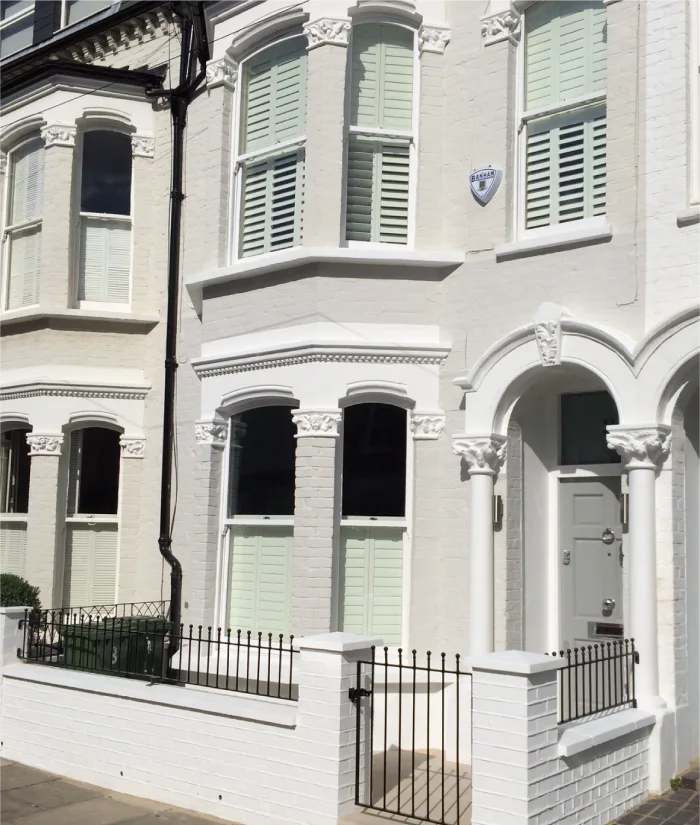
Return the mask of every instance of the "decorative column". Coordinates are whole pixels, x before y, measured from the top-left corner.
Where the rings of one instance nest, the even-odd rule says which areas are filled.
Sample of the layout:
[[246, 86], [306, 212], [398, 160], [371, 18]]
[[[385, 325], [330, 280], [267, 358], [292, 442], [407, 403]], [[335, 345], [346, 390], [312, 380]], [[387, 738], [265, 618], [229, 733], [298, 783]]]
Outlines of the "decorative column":
[[493, 507], [494, 480], [506, 457], [507, 437], [500, 435], [492, 434], [484, 436], [459, 436], [453, 440], [453, 451], [464, 459], [470, 479], [471, 494], [470, 511], [470, 543], [469, 552], [471, 565], [470, 584], [470, 656], [492, 653], [494, 649], [494, 552]]
[[192, 527], [188, 536], [188, 556], [181, 559], [187, 572], [189, 609], [183, 621], [188, 623], [211, 625], [219, 618], [214, 616], [215, 596], [213, 584], [216, 580], [217, 559], [220, 539], [220, 499], [222, 480], [224, 472], [223, 458], [228, 428], [227, 422], [220, 419], [210, 419], [195, 421], [195, 437], [196, 441], [194, 486], [197, 492], [193, 509]]
[[58, 589], [62, 578], [62, 571], [56, 570], [56, 558], [62, 555], [56, 548], [62, 534], [58, 510], [63, 497], [58, 495], [60, 487], [60, 460], [64, 438], [63, 434], [44, 434], [31, 432], [26, 436], [31, 460], [27, 536], [26, 565], [26, 577], [32, 585], [39, 587], [42, 606], [47, 609], [61, 606], [61, 594]]
[[293, 421], [297, 427], [297, 439], [295, 465], [295, 504], [292, 567], [291, 624], [293, 635], [307, 635], [327, 632], [331, 630], [333, 601], [333, 566], [336, 476], [336, 451], [341, 410], [292, 410]]
[[161, 565], [143, 533], [142, 516], [141, 512], [143, 459], [145, 454], [145, 438], [122, 435], [120, 439], [121, 453], [120, 476], [119, 526], [120, 552], [119, 577], [117, 582], [118, 602], [146, 601], [159, 598], [159, 591], [154, 580], [153, 589], [139, 593], [138, 581], [144, 577], [139, 575], [139, 568], [155, 559]]
[[342, 222], [342, 195], [344, 168], [344, 146], [345, 96], [347, 49], [351, 22], [345, 18], [322, 18], [306, 23], [303, 30], [308, 42], [307, 73], [307, 102], [304, 225], [304, 245], [337, 247], [345, 232]]
[[628, 523], [629, 545], [628, 559], [630, 616], [625, 618], [625, 633], [634, 639], [640, 658], [636, 673], [636, 693], [639, 707], [660, 708], [665, 704], [659, 696], [656, 539], [656, 503], [655, 498], [656, 474], [669, 456], [671, 440], [671, 427], [659, 425], [632, 427], [614, 425], [608, 427], [607, 444], [621, 455], [628, 474], [629, 498], [629, 519]]
[[64, 310], [73, 304], [72, 272], [71, 267], [72, 257], [71, 252], [77, 230], [72, 203], [74, 154], [76, 128], [75, 124], [55, 123], [42, 127], [41, 136], [45, 143], [41, 244], [41, 258], [39, 292], [39, 301], [42, 308]]

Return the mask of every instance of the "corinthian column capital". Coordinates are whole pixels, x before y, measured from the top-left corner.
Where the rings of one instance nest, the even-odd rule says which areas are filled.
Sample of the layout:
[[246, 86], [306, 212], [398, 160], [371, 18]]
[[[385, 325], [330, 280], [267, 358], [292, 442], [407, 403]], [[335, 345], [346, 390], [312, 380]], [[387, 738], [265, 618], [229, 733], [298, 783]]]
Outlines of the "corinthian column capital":
[[671, 445], [671, 427], [664, 425], [646, 425], [642, 426], [610, 425], [607, 429], [607, 443], [609, 448], [617, 451], [621, 456], [626, 467], [631, 470], [640, 468], [655, 469], [660, 469], [668, 457]]
[[463, 458], [467, 464], [469, 475], [483, 474], [496, 475], [505, 461], [507, 448], [507, 437], [496, 434], [481, 436], [458, 436], [453, 439], [453, 452]]

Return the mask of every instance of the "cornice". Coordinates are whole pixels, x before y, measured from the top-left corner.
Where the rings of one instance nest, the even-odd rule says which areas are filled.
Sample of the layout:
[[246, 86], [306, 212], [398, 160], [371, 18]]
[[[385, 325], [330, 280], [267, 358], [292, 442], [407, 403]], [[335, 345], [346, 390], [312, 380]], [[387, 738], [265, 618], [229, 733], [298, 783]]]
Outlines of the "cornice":
[[36, 381], [19, 385], [0, 387], [0, 401], [6, 401], [34, 397], [103, 398], [133, 400], [143, 400], [147, 395], [150, 387], [140, 387], [84, 385], [57, 383]]

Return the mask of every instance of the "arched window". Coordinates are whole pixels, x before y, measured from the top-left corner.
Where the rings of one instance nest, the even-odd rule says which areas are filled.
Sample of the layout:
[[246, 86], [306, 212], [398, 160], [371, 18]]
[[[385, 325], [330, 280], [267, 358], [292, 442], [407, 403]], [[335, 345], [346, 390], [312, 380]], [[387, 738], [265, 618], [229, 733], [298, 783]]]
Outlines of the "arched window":
[[14, 573], [20, 575], [25, 574], [27, 521], [29, 498], [30, 466], [29, 449], [26, 439], [29, 430], [25, 428], [5, 430], [0, 436], [0, 529], [0, 547], [3, 572]]
[[529, 230], [606, 214], [606, 121], [607, 41], [606, 10], [603, 0], [567, 0], [567, 2], [540, 2], [525, 10], [525, 55], [523, 125], [524, 185], [523, 228]]
[[347, 407], [343, 415], [342, 491], [339, 568], [339, 629], [343, 631], [379, 635], [387, 645], [401, 643], [402, 623], [404, 538], [406, 530], [406, 489], [407, 411], [391, 405], [370, 403]]
[[130, 301], [132, 152], [130, 138], [127, 134], [104, 130], [86, 131], [82, 136], [82, 147], [80, 197], [80, 229], [78, 283], [78, 300], [81, 304], [126, 304]]
[[411, 151], [414, 140], [413, 107], [414, 50], [415, 32], [396, 25], [361, 24], [353, 27], [351, 49], [350, 111], [347, 152], [346, 189], [346, 239], [350, 241], [407, 244], [409, 236], [409, 203]]
[[266, 49], [244, 63], [243, 71], [241, 126], [238, 141], [237, 171], [240, 196], [240, 224], [238, 236], [238, 256], [245, 257], [295, 246], [301, 244], [306, 113], [306, 53], [304, 40], [293, 38]]
[[85, 606], [114, 603], [116, 595], [120, 461], [119, 432], [101, 427], [89, 427], [71, 432], [68, 462], [64, 587], [64, 606]]
[[41, 139], [33, 138], [10, 152], [9, 165], [10, 172], [9, 193], [5, 229], [7, 239], [5, 265], [7, 275], [5, 299], [5, 308], [9, 310], [39, 304], [39, 281], [43, 200], [44, 145]]
[[295, 486], [295, 431], [290, 408], [285, 406], [269, 406], [254, 409], [232, 416], [230, 423], [226, 513], [225, 526], [226, 531], [225, 556], [226, 620], [231, 628], [267, 633], [289, 633], [291, 602], [291, 564]]

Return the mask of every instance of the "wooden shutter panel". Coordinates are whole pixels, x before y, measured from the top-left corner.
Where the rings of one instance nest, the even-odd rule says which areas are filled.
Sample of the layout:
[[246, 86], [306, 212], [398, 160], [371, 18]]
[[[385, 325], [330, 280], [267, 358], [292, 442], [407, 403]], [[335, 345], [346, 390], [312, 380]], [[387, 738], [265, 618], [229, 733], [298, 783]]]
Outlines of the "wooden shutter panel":
[[346, 197], [346, 236], [348, 240], [368, 242], [372, 240], [372, 208], [374, 181], [374, 144], [354, 137], [350, 136], [348, 145], [347, 166]]
[[13, 153], [12, 192], [10, 223], [14, 225], [32, 219], [40, 218], [42, 209], [44, 162], [44, 146], [41, 141], [36, 140], [28, 143]]
[[93, 541], [92, 576], [90, 598], [92, 604], [107, 604], [114, 603], [116, 596], [116, 581], [118, 542], [118, 530], [117, 525], [98, 525], [92, 528], [94, 537]]
[[412, 125], [414, 35], [412, 31], [398, 26], [366, 24], [353, 27], [351, 66], [351, 125], [393, 130], [410, 130]]
[[379, 200], [377, 240], [382, 243], [406, 244], [408, 240], [409, 169], [410, 163], [409, 150], [407, 146], [384, 144], [379, 151], [377, 160], [379, 184]]
[[10, 245], [9, 256], [9, 278], [7, 308], [12, 309], [33, 305], [39, 303], [39, 281], [41, 245], [41, 226], [36, 226], [10, 231], [8, 241]]
[[74, 516], [78, 511], [79, 492], [80, 476], [80, 466], [82, 447], [82, 431], [78, 430], [72, 432], [70, 437], [69, 460], [67, 494], [67, 516]]
[[71, 524], [67, 526], [64, 577], [64, 606], [87, 606], [91, 604], [91, 578], [90, 563], [93, 550], [93, 531], [86, 525]]
[[303, 41], [295, 39], [266, 50], [247, 64], [246, 77], [243, 140], [243, 152], [250, 152], [303, 134], [305, 118], [306, 52]]
[[593, 215], [604, 215], [606, 211], [607, 149], [607, 129], [606, 116], [603, 115], [594, 119], [592, 125], [592, 136], [591, 140], [592, 150], [592, 177], [591, 181], [592, 189], [591, 198]]
[[26, 534], [27, 528], [25, 523], [4, 522], [0, 527], [0, 536], [2, 567], [2, 572], [24, 576], [26, 565]]
[[542, 2], [526, 12], [526, 54], [525, 61], [526, 109], [533, 109], [605, 89], [607, 52], [605, 30], [606, 10], [601, 0], [566, 0], [562, 2]]
[[79, 300], [99, 302], [128, 303], [129, 299], [131, 232], [129, 224], [123, 221], [112, 221], [83, 217], [81, 223], [80, 272], [79, 283]]
[[340, 625], [344, 632], [381, 635], [385, 644], [401, 644], [403, 565], [403, 528], [380, 528], [342, 527], [341, 532], [341, 575], [339, 601]]

